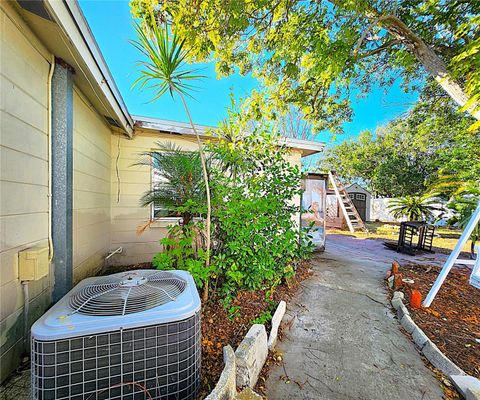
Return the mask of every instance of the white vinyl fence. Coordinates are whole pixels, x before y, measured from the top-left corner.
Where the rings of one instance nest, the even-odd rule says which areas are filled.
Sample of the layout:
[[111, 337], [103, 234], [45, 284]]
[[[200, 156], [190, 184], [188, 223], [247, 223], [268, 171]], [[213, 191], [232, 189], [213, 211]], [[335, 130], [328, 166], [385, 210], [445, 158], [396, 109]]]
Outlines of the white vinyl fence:
[[[371, 198], [370, 217], [370, 221], [393, 222], [400, 222], [406, 219], [405, 218], [399, 219], [395, 218], [389, 210], [388, 207], [389, 203], [393, 198]], [[442, 226], [446, 224], [446, 221], [453, 215], [450, 211], [445, 209], [443, 213], [442, 219], [435, 224]], [[440, 202], [439, 201], [437, 205], [439, 208], [445, 205]], [[440, 216], [441, 212], [433, 212], [438, 216]]]

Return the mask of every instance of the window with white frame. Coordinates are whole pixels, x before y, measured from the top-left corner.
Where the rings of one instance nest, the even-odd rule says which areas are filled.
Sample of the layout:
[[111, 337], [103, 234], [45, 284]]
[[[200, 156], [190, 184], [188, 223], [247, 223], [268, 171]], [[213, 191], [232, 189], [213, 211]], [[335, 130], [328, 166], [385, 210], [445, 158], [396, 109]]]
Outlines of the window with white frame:
[[[157, 203], [153, 202], [151, 206], [151, 215], [152, 219], [168, 218], [171, 219], [178, 219], [179, 215], [174, 212], [167, 210]], [[153, 161], [151, 169], [151, 188], [153, 191], [156, 187], [158, 189], [165, 180], [159, 172], [158, 168]]]

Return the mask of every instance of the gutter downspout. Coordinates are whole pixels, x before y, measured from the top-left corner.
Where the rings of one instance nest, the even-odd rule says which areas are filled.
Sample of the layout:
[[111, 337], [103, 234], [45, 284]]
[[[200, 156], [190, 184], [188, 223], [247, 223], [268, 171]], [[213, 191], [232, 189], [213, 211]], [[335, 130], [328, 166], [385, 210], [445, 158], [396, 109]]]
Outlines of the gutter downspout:
[[[53, 75], [55, 68], [55, 57], [52, 53], [50, 64], [50, 69], [48, 77], [47, 89], [48, 97], [48, 107], [47, 130], [48, 136], [48, 158], [47, 156], [48, 164], [48, 238], [49, 256], [48, 260], [50, 264], [53, 259], [54, 254], [52, 234], [52, 92], [52, 81]], [[53, 287], [52, 271], [50, 269], [51, 285]]]
[[55, 251], [53, 255], [54, 283], [52, 295], [52, 301], [57, 302], [71, 289], [73, 282], [73, 77], [74, 71], [72, 67], [59, 58], [55, 58], [55, 68], [52, 78], [52, 92], [51, 126], [52, 134], [51, 139], [52, 151], [51, 155], [52, 167], [51, 171], [52, 201], [52, 240]]

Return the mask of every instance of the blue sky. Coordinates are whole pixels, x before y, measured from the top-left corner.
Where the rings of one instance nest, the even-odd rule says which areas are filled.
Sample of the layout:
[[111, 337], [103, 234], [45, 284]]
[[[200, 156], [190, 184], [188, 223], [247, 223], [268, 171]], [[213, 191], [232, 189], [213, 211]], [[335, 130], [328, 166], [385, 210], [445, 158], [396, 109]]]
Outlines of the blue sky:
[[[151, 92], [142, 92], [131, 87], [137, 76], [135, 63], [139, 58], [138, 51], [128, 42], [135, 37], [129, 7], [129, 2], [125, 0], [104, 1], [80, 0], [79, 2], [117, 85], [131, 114], [188, 122], [180, 100], [173, 101], [167, 94], [157, 102], [149, 103], [152, 96]], [[195, 123], [206, 125], [215, 125], [226, 116], [226, 109], [230, 103], [229, 94], [232, 87], [236, 97], [246, 97], [257, 84], [254, 78], [235, 75], [220, 80], [216, 79], [213, 64], [202, 64], [202, 74], [207, 77], [200, 84], [194, 100], [189, 100], [190, 110]], [[393, 119], [408, 109], [417, 98], [417, 94], [405, 94], [396, 84], [385, 93], [381, 88], [371, 92], [368, 97], [358, 100], [352, 99], [355, 114], [352, 122], [344, 124], [346, 135], [337, 135], [335, 143], [354, 137], [366, 129], [373, 130], [377, 127]], [[329, 145], [333, 145], [332, 138], [328, 133], [320, 133], [315, 140], [326, 141]]]

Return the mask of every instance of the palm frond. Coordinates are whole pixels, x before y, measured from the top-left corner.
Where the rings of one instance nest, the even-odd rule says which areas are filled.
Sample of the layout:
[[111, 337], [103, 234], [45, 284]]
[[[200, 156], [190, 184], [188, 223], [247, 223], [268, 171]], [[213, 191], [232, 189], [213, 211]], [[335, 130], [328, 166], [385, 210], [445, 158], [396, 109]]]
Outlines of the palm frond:
[[435, 216], [435, 212], [442, 212], [444, 208], [439, 205], [438, 200], [428, 194], [421, 196], [406, 196], [390, 200], [388, 207], [389, 210], [395, 218], [405, 217], [410, 220], [433, 219]]
[[205, 198], [206, 194], [199, 152], [182, 150], [179, 146], [169, 143], [157, 143], [155, 150], [140, 153], [140, 157], [134, 165], [141, 166], [148, 166], [154, 170], [157, 178], [151, 189], [144, 193], [140, 200], [141, 206], [148, 206], [153, 204], [165, 214], [173, 214], [178, 215], [188, 213], [183, 216], [190, 220], [193, 215], [194, 211], [190, 210], [186, 211], [185, 206], [187, 203], [193, 205], [198, 204], [199, 206], [205, 204]]
[[173, 98], [176, 92], [185, 96], [192, 97], [191, 92], [197, 88], [190, 83], [185, 83], [198, 80], [205, 77], [197, 73], [199, 69], [186, 68], [186, 59], [188, 52], [184, 47], [185, 41], [180, 39], [176, 33], [171, 33], [167, 25], [160, 26], [156, 24], [150, 28], [143, 27], [138, 23], [134, 23], [134, 28], [137, 35], [137, 39], [131, 41], [132, 45], [143, 55], [144, 59], [137, 62], [137, 66], [141, 75], [134, 82], [132, 87], [137, 87], [141, 90], [148, 88], [154, 89], [155, 93], [151, 101], [156, 101], [168, 91]]

